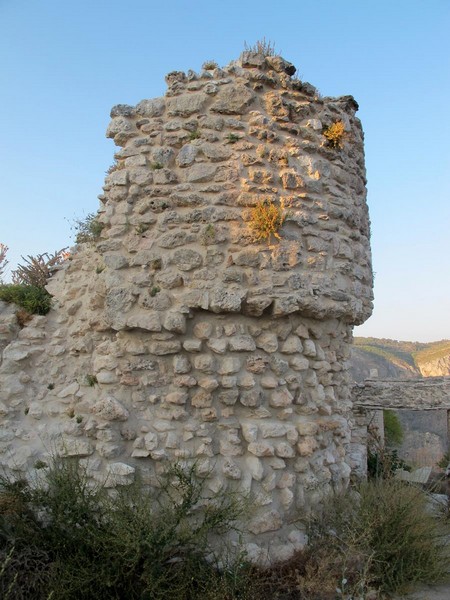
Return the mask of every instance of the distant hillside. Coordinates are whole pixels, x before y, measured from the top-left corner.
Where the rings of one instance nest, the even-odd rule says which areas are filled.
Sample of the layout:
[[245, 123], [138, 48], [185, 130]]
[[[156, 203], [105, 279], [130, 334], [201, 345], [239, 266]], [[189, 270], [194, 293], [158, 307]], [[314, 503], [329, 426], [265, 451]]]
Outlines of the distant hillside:
[[[450, 340], [430, 343], [423, 343], [360, 337], [355, 337], [352, 349], [350, 370], [355, 381], [360, 382], [374, 375], [381, 379], [394, 378], [408, 378], [450, 375]], [[401, 410], [396, 412], [400, 420], [404, 434], [403, 444], [397, 448], [399, 456], [413, 467], [435, 466], [447, 450], [447, 425], [446, 412], [442, 410], [424, 411], [417, 410], [413, 411]]]
[[424, 348], [413, 353], [413, 357], [416, 364], [424, 377], [431, 376], [450, 375], [450, 340], [445, 340], [429, 344]]
[[361, 337], [355, 337], [351, 360], [351, 372], [355, 381], [362, 381], [376, 374], [380, 378], [388, 378], [441, 376], [450, 375], [450, 340], [444, 340], [437, 342], [425, 343]]

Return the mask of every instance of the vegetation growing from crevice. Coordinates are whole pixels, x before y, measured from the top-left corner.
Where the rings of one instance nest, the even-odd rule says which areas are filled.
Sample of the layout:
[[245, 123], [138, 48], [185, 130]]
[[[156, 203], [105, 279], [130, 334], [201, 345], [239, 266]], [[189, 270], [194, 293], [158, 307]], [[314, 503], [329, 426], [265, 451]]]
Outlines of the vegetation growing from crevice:
[[217, 62], [213, 60], [207, 60], [209, 61], [205, 61], [202, 65], [202, 69], [205, 70], [213, 70], [219, 68], [219, 66]]
[[247, 223], [251, 231], [254, 241], [269, 240], [273, 237], [280, 239], [279, 232], [287, 216], [286, 212], [282, 203], [277, 203], [270, 199], [261, 199], [255, 206], [250, 209]]
[[343, 144], [348, 135], [345, 130], [345, 126], [343, 121], [337, 121], [326, 127], [323, 131], [323, 135], [326, 139], [328, 144], [331, 148], [340, 149], [343, 147]]
[[25, 285], [43, 288], [45, 287], [49, 279], [54, 273], [57, 266], [61, 265], [68, 257], [67, 247], [57, 251], [52, 254], [48, 253], [39, 254], [35, 256], [28, 255], [26, 258], [22, 256], [23, 263], [18, 265], [16, 269], [12, 272], [12, 280], [14, 284], [21, 285]]
[[114, 158], [114, 161], [107, 170], [106, 173], [108, 175], [116, 171], [121, 170], [125, 168], [125, 164], [124, 161]]
[[272, 42], [264, 37], [261, 39], [256, 41], [256, 43], [252, 45], [248, 45], [247, 42], [244, 42], [244, 51], [249, 52], [260, 54], [265, 57], [278, 56], [280, 53], [275, 50], [275, 43]]
[[98, 240], [104, 228], [104, 224], [99, 221], [97, 213], [89, 213], [84, 219], [75, 219], [72, 225], [72, 229], [75, 233], [75, 241], [77, 244], [86, 243], [92, 244]]
[[[24, 326], [28, 322], [30, 315], [35, 314], [44, 315], [48, 313], [51, 307], [52, 297], [45, 288], [48, 281], [56, 269], [68, 256], [65, 248], [52, 254], [46, 253], [34, 256], [22, 257], [23, 263], [18, 265], [16, 269], [11, 272], [13, 284], [0, 284], [0, 300], [9, 303], [14, 303], [21, 309], [16, 312], [20, 326]], [[0, 268], [6, 264], [6, 246], [0, 244], [0, 253], [3, 249], [3, 261], [0, 261]]]

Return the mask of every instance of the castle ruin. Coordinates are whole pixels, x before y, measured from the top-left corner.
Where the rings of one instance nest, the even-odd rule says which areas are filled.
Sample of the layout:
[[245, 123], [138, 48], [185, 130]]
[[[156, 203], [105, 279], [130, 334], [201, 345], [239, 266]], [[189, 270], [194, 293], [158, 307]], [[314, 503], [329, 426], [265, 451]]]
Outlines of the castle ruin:
[[[97, 241], [80, 244], [47, 284], [54, 298], [52, 310], [19, 329], [13, 306], [0, 303], [0, 455], [3, 466], [18, 473], [29, 472], [53, 454], [80, 458], [91, 478], [114, 485], [131, 484], [137, 471], [151, 487], [169, 463], [195, 464], [211, 493], [232, 488], [253, 499], [245, 543], [250, 557], [257, 561], [267, 554], [272, 561], [284, 558], [304, 544], [304, 535], [291, 520], [318, 505], [326, 494], [348, 484], [352, 466], [351, 447], [352, 412], [351, 383], [347, 368], [353, 326], [365, 321], [372, 311], [372, 281], [362, 129], [353, 97], [322, 98], [314, 87], [294, 77], [295, 67], [284, 59], [249, 51], [223, 69], [211, 64], [200, 73], [171, 72], [166, 78], [168, 88], [164, 97], [113, 107], [107, 134], [119, 147], [115, 166], [106, 178], [98, 219], [103, 228]], [[273, 209], [278, 221], [266, 238], [255, 223], [255, 209]], [[325, 135], [337, 123], [342, 129], [338, 140]]]

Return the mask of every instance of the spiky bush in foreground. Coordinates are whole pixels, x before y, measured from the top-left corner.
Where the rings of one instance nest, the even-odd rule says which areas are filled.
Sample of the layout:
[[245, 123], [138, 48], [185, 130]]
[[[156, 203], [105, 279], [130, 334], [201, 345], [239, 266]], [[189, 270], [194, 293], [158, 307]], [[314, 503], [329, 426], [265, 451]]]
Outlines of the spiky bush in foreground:
[[448, 523], [431, 514], [425, 496], [420, 490], [394, 480], [380, 480], [363, 485], [360, 489], [331, 497], [322, 510], [309, 520], [309, 546], [287, 562], [265, 569], [252, 568], [239, 551], [219, 568], [209, 542], [211, 531], [222, 536], [231, 530], [241, 513], [241, 505], [230, 495], [205, 498], [203, 483], [193, 469], [185, 470], [176, 465], [170, 469], [157, 496], [146, 493], [140, 485], [117, 489], [112, 495], [101, 485], [91, 486], [85, 474], [73, 461], [56, 462], [47, 471], [45, 479], [40, 485], [2, 479], [0, 487], [0, 598], [7, 600], [201, 600], [266, 600], [270, 598], [297, 600], [363, 600], [370, 591], [380, 599], [382, 594], [400, 591], [417, 582], [431, 583], [445, 578], [448, 567]]
[[297, 580], [298, 589], [303, 594], [300, 598], [318, 598], [314, 590], [319, 578], [323, 578], [322, 589], [327, 589], [332, 595], [338, 587], [341, 596], [353, 598], [364, 598], [368, 590], [376, 590], [386, 593], [402, 592], [417, 583], [432, 583], [445, 580], [448, 576], [450, 553], [449, 537], [450, 531], [448, 524], [430, 511], [426, 494], [419, 489], [394, 479], [379, 479], [363, 484], [357, 492], [351, 490], [343, 495], [331, 497], [321, 513], [313, 518], [309, 525], [310, 544], [307, 550], [306, 564]]
[[[55, 462], [48, 470], [43, 484], [34, 486], [24, 481], [20, 482], [2, 479], [0, 495], [0, 563], [3, 567], [0, 578], [0, 596], [15, 598], [64, 600], [159, 599], [163, 600], [246, 598], [246, 592], [235, 592], [246, 568], [241, 562], [222, 572], [218, 571], [209, 543], [210, 533], [224, 534], [232, 529], [242, 507], [232, 496], [205, 498], [202, 482], [191, 469], [186, 471], [177, 466], [169, 470], [158, 496], [147, 494], [140, 485], [117, 489], [114, 494], [108, 494], [104, 485], [91, 486], [85, 474], [75, 462]], [[249, 588], [241, 582], [243, 591]]]

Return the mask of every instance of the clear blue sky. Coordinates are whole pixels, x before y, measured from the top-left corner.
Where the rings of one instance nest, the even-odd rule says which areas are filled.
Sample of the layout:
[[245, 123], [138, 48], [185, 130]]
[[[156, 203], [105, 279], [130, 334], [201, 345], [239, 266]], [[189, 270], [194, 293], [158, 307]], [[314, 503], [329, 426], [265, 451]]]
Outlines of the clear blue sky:
[[115, 146], [105, 136], [111, 106], [118, 103], [133, 103], [165, 93], [164, 75], [171, 70], [198, 70], [208, 58], [224, 65], [238, 57], [244, 45], [265, 37], [273, 42], [284, 57], [296, 65], [301, 78], [314, 84], [325, 95], [352, 94], [358, 101], [365, 134], [375, 280], [375, 315], [355, 334], [408, 340], [431, 341], [450, 337], [450, 193], [450, 0], [288, 0], [192, 1], [114, 0], [0, 0], [0, 147], [1, 183], [0, 240], [10, 247], [9, 257], [12, 267], [24, 255], [56, 250], [71, 244], [70, 220], [96, 210], [106, 169], [112, 163]]

